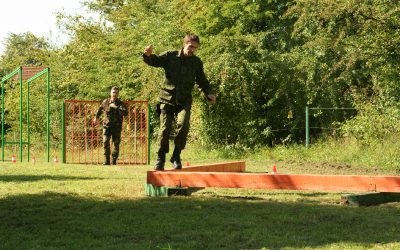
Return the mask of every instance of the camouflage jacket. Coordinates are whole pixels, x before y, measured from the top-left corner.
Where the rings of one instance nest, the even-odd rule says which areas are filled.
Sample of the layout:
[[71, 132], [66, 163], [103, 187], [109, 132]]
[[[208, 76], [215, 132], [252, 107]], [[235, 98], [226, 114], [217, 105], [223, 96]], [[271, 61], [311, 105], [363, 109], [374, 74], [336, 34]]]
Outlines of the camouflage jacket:
[[128, 115], [128, 111], [125, 103], [118, 99], [116, 101], [112, 102], [111, 102], [110, 98], [106, 98], [108, 99], [103, 100], [97, 111], [96, 116], [97, 120], [101, 115], [103, 113], [104, 113], [103, 122], [103, 126], [106, 127], [122, 127], [123, 117], [124, 116]]
[[172, 105], [180, 105], [191, 104], [192, 100], [192, 92], [195, 82], [199, 88], [206, 96], [211, 94], [211, 89], [210, 84], [205, 75], [201, 59], [195, 55], [187, 57], [183, 56], [183, 50], [179, 51], [168, 51], [161, 54], [159, 56], [155, 55], [147, 56], [143, 54], [144, 62], [149, 65], [155, 67], [160, 67], [164, 68], [166, 80], [162, 83], [158, 100], [161, 103]]

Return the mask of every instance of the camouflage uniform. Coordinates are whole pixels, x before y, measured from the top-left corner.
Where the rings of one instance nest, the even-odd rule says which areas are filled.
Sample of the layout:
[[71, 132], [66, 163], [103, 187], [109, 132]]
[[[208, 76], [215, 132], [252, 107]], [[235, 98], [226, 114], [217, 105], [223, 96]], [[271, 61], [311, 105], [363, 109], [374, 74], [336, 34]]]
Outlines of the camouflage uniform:
[[160, 143], [158, 151], [159, 156], [169, 152], [169, 137], [171, 132], [172, 124], [176, 117], [176, 124], [177, 129], [174, 141], [175, 147], [181, 150], [185, 148], [190, 125], [190, 116], [192, 101], [192, 92], [195, 82], [198, 86], [205, 96], [212, 94], [210, 85], [205, 75], [201, 59], [195, 55], [191, 56], [183, 56], [183, 50], [178, 51], [167, 51], [158, 56], [153, 54], [149, 56], [143, 54], [144, 62], [149, 65], [155, 67], [161, 67], [164, 69], [166, 78], [163, 84], [162, 83], [158, 100], [160, 104], [161, 111], [160, 120]]
[[126, 105], [118, 99], [113, 102], [108, 97], [101, 104], [97, 112], [96, 116], [97, 120], [103, 112], [104, 113], [103, 124], [103, 137], [104, 155], [109, 158], [110, 154], [110, 140], [112, 137], [113, 145], [113, 150], [112, 155], [113, 159], [117, 159], [119, 155], [119, 147], [121, 138], [122, 124], [124, 115], [125, 117], [128, 113]]

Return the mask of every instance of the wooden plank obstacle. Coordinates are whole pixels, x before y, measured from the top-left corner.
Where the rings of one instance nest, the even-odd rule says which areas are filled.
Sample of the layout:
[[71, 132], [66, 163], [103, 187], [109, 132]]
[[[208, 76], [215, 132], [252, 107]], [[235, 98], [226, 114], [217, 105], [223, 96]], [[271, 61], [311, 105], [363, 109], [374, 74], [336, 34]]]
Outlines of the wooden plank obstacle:
[[[362, 199], [361, 205], [373, 204], [376, 196], [381, 204], [383, 200], [375, 194], [385, 194], [386, 197], [391, 197], [386, 201], [396, 201], [396, 197], [395, 193], [400, 193], [400, 176], [374, 176], [352, 175], [312, 175], [290, 174], [254, 173], [245, 172], [245, 162], [230, 162], [196, 166], [184, 168], [182, 170], [150, 171], [147, 172], [147, 186], [146, 191], [148, 195], [152, 196], [151, 188], [204, 188], [209, 187], [232, 188], [269, 189], [299, 190], [320, 191], [357, 192], [374, 192], [374, 196], [357, 196], [342, 197], [343, 202], [357, 204], [357, 199]], [[366, 199], [371, 200], [369, 203]], [[161, 195], [165, 195], [164, 191]]]
[[[49, 67], [45, 66], [21, 66], [22, 72], [22, 80], [26, 80], [30, 78], [40, 72]], [[17, 74], [13, 76], [12, 79], [19, 80], [19, 74]]]

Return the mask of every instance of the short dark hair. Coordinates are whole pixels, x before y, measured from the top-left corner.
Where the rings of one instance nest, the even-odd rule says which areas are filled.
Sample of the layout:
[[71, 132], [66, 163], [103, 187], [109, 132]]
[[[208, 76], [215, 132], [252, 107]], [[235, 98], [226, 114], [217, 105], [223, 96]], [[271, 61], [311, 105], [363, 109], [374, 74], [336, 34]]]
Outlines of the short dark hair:
[[110, 89], [112, 90], [110, 91], [115, 90], [119, 91], [119, 87], [118, 86], [114, 86]]
[[200, 44], [200, 39], [198, 35], [191, 33], [190, 33], [185, 36], [183, 41], [184, 43], [185, 44], [189, 42], [196, 42]]

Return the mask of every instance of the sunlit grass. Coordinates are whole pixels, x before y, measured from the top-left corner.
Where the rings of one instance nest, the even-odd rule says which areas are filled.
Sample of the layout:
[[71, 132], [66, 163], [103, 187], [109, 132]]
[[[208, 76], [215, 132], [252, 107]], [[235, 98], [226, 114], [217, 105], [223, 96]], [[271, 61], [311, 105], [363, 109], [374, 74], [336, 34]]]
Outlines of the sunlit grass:
[[[172, 197], [164, 198], [146, 197], [144, 191], [147, 170], [152, 169], [155, 159], [153, 154], [150, 166], [107, 166], [42, 163], [0, 163], [0, 240], [0, 249], [225, 249], [399, 249], [400, 205], [395, 203], [369, 207], [349, 207], [340, 204], [340, 198], [343, 193], [282, 190], [262, 190], [205, 188], [186, 197]], [[263, 148], [253, 153], [228, 159], [222, 158], [219, 152], [191, 144], [182, 154], [183, 161], [189, 161], [191, 165], [245, 159], [248, 171], [257, 172], [269, 172], [273, 164], [278, 165], [278, 173], [335, 173], [342, 174], [346, 172], [373, 173], [368, 165], [352, 165], [345, 159], [351, 159], [351, 152], [341, 158], [335, 155], [346, 151], [345, 147], [334, 150], [335, 145], [314, 145], [307, 149], [299, 145], [289, 147]], [[387, 169], [383, 169], [378, 173], [386, 173]], [[335, 156], [338, 161], [330, 162]], [[362, 152], [356, 147], [354, 152]]]

